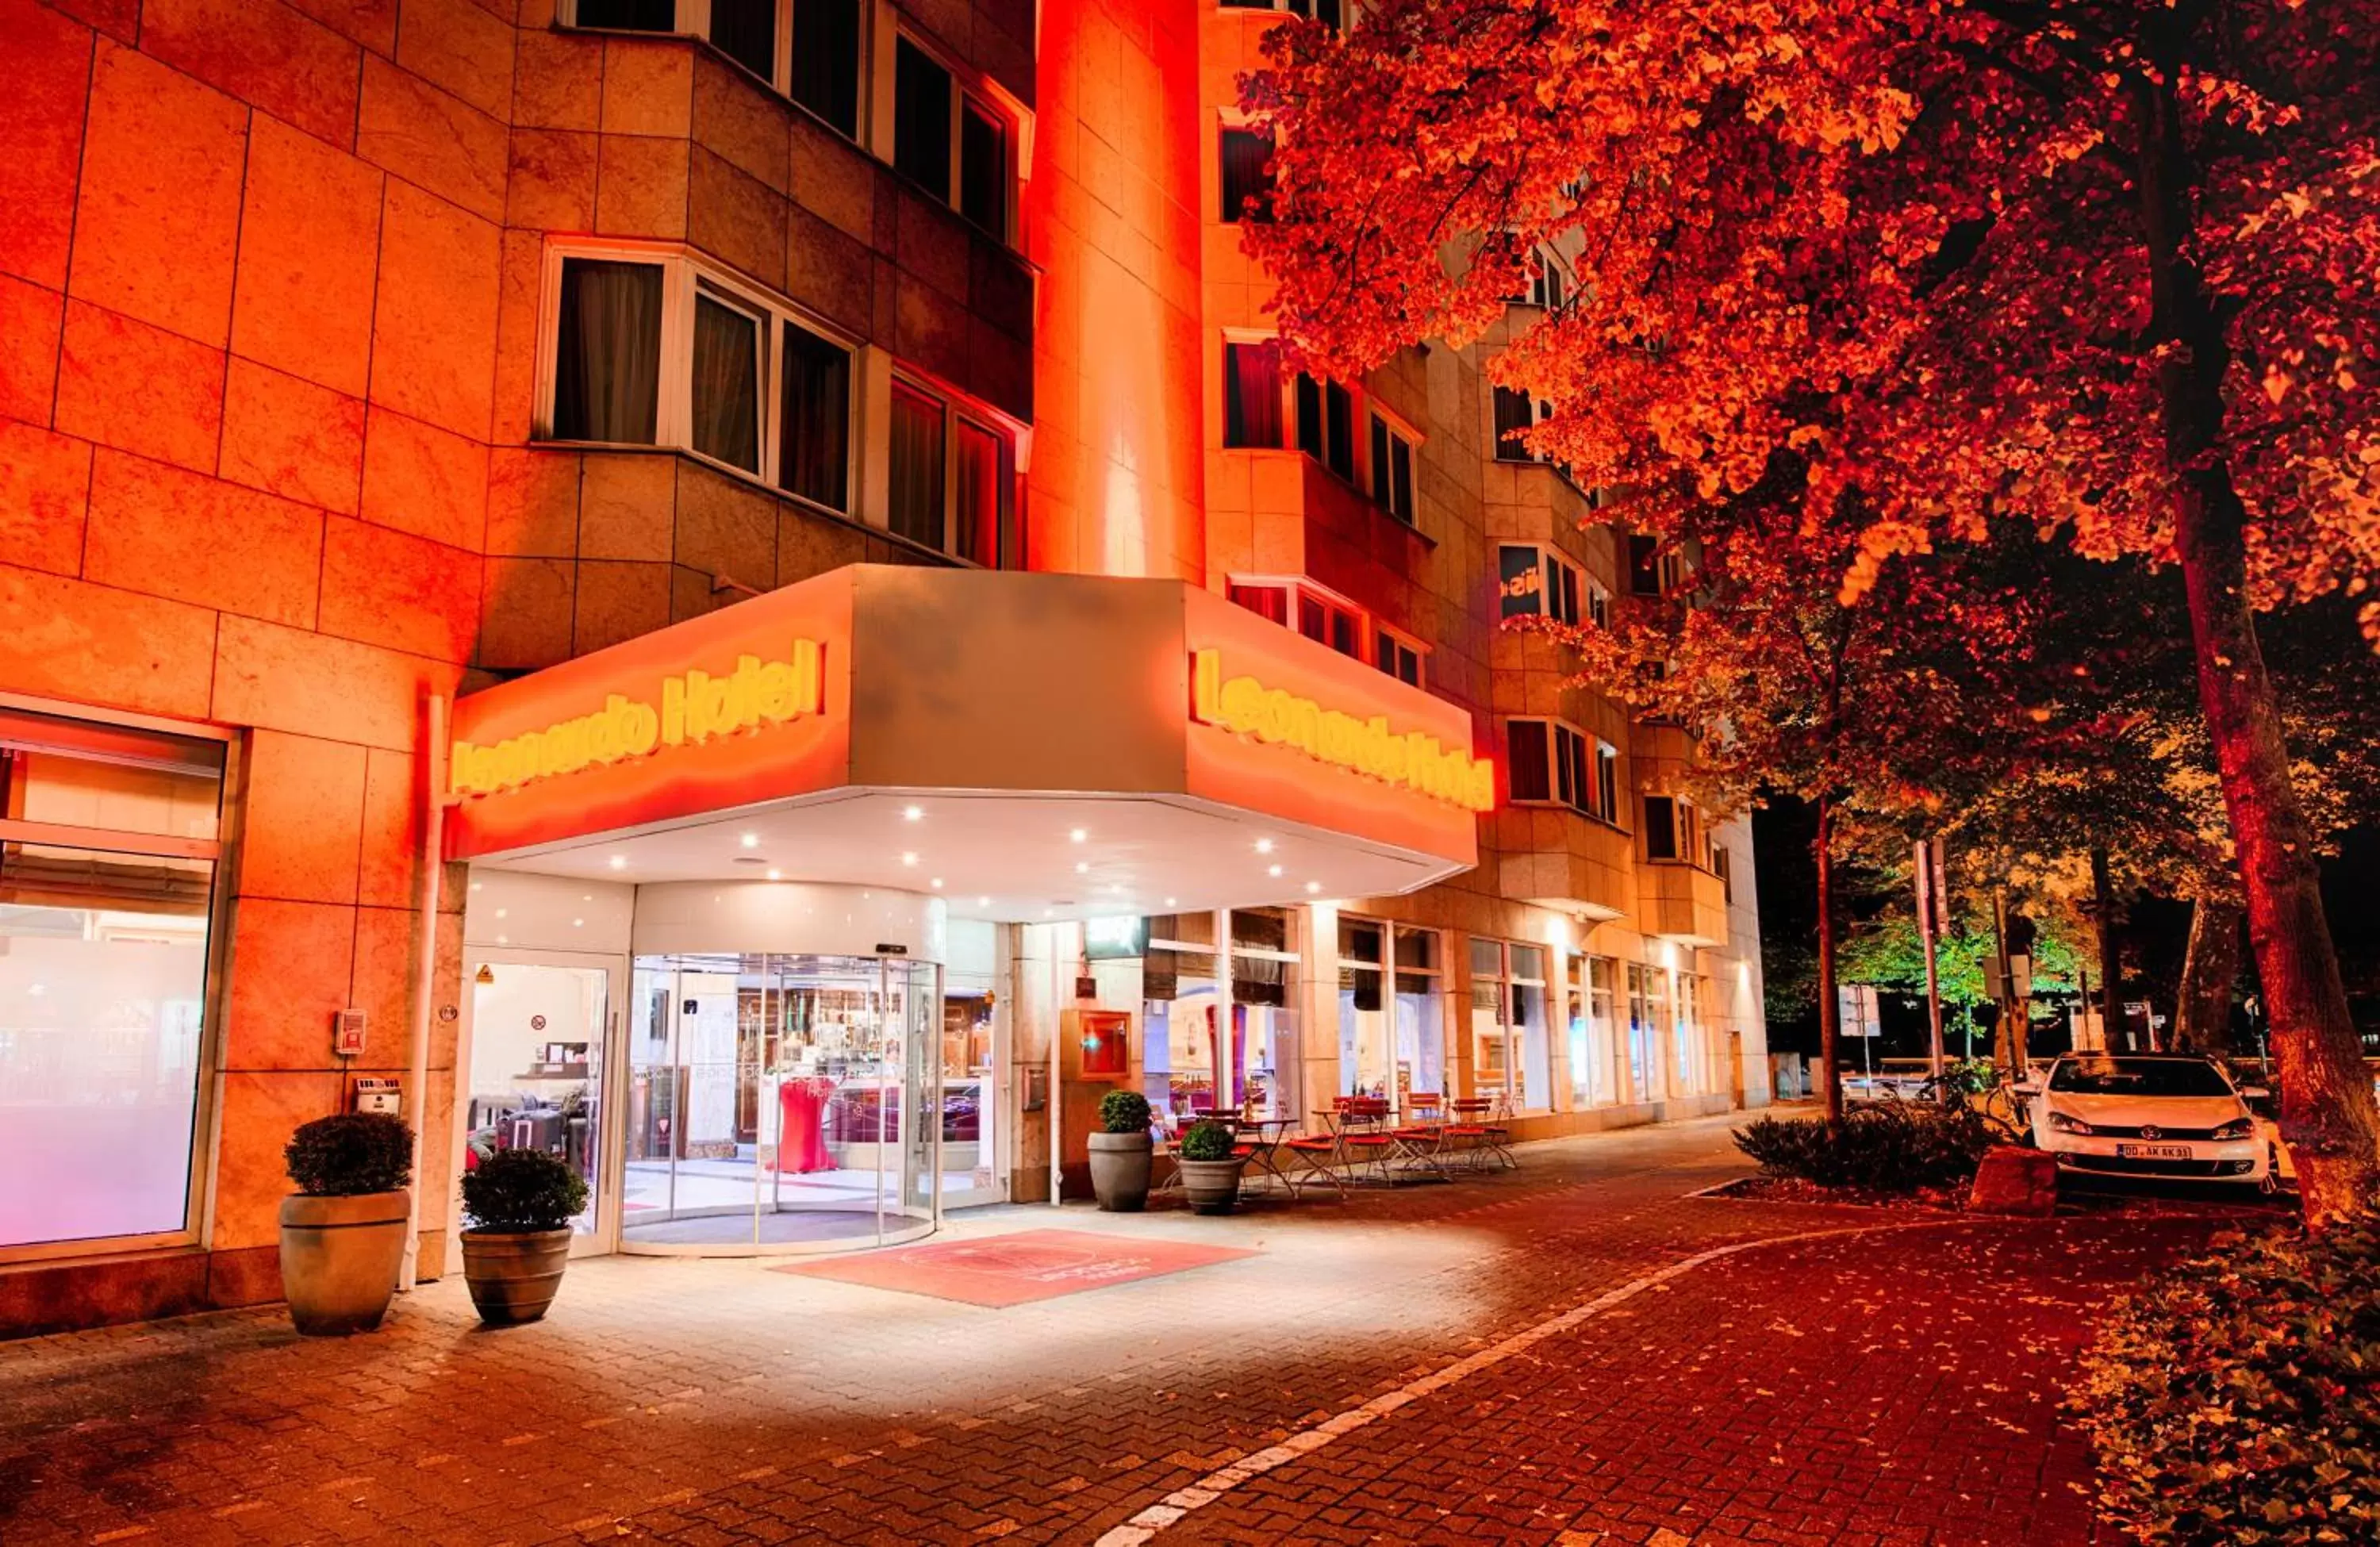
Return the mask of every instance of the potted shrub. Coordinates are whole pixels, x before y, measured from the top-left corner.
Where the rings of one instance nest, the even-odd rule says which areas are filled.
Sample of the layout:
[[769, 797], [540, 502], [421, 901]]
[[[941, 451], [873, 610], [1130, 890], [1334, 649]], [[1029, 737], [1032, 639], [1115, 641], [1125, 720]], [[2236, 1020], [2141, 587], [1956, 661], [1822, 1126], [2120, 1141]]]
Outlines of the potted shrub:
[[1099, 1107], [1099, 1129], [1087, 1135], [1091, 1179], [1099, 1210], [1110, 1212], [1142, 1212], [1149, 1188], [1151, 1161], [1150, 1102], [1137, 1091], [1115, 1089], [1103, 1095]]
[[341, 1335], [372, 1330], [381, 1324], [395, 1292], [409, 1219], [412, 1132], [401, 1119], [386, 1114], [345, 1113], [310, 1122], [298, 1128], [284, 1151], [288, 1175], [299, 1190], [284, 1200], [280, 1210], [280, 1261], [284, 1291], [294, 1323], [303, 1335]]
[[556, 1294], [569, 1257], [573, 1219], [588, 1203], [587, 1184], [564, 1159], [534, 1149], [497, 1150], [463, 1176], [461, 1188], [468, 1225], [461, 1236], [465, 1274], [471, 1297], [484, 1323], [493, 1326], [522, 1324], [541, 1319]]
[[1226, 1213], [1236, 1205], [1243, 1161], [1234, 1151], [1235, 1139], [1232, 1129], [1220, 1122], [1204, 1118], [1185, 1130], [1180, 1141], [1178, 1162], [1185, 1195], [1193, 1210], [1202, 1213]]

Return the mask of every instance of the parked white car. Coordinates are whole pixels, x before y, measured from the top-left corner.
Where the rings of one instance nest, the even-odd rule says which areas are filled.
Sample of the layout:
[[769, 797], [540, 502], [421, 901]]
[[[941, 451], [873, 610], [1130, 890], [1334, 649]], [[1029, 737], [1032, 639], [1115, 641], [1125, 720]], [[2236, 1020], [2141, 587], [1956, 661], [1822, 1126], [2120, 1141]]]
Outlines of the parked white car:
[[2208, 1058], [2187, 1055], [2077, 1054], [2057, 1058], [2045, 1079], [2018, 1088], [2028, 1097], [2034, 1145], [2056, 1155], [2060, 1170], [2107, 1175], [2247, 1183], [2269, 1189], [2275, 1185], [2273, 1139], [2246, 1103], [2263, 1090], [2237, 1088], [2224, 1070]]

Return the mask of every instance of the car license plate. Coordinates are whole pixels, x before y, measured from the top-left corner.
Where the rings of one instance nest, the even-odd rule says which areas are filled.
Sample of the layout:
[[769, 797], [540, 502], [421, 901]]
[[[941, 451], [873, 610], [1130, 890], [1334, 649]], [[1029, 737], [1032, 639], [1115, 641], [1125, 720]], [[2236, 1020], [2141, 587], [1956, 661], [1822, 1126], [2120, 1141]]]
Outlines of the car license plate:
[[2153, 1160], [2190, 1160], [2192, 1152], [2187, 1145], [2162, 1144], [2118, 1144], [2116, 1152], [2119, 1158]]

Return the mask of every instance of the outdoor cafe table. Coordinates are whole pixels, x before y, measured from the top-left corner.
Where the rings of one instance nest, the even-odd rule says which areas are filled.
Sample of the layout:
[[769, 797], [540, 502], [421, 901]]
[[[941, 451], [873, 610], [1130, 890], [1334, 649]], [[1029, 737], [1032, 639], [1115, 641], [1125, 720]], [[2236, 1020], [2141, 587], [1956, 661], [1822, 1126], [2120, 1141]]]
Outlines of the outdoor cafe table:
[[1286, 1139], [1293, 1121], [1287, 1118], [1237, 1118], [1230, 1120], [1234, 1130], [1235, 1143], [1249, 1148], [1246, 1167], [1265, 1174], [1269, 1191], [1272, 1181], [1278, 1181], [1294, 1197], [1298, 1188], [1279, 1163], [1279, 1149]]

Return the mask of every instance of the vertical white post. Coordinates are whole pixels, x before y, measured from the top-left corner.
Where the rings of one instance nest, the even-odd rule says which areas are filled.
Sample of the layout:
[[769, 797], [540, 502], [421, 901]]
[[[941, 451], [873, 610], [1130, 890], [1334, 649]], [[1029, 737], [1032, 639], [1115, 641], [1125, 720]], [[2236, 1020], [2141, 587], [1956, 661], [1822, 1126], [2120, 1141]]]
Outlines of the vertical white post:
[[422, 843], [417, 900], [419, 925], [416, 948], [407, 1082], [403, 1095], [412, 1126], [412, 1185], [408, 1191], [407, 1225], [398, 1279], [399, 1291], [410, 1291], [417, 1284], [421, 1211], [423, 1127], [428, 1112], [427, 1091], [429, 1045], [433, 1012], [443, 864], [443, 820], [446, 800], [444, 766], [447, 701], [434, 693], [426, 699], [424, 744], [420, 759], [422, 781]]

